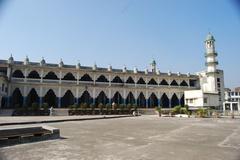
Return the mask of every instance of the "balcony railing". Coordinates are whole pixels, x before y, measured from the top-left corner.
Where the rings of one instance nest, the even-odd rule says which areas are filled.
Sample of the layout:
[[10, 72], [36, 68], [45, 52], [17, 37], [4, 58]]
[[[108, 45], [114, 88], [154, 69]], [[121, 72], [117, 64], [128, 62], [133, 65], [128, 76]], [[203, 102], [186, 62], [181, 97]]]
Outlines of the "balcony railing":
[[42, 80], [40, 79], [32, 79], [28, 78], [27, 81], [28, 82], [38, 82], [38, 83]]
[[59, 83], [59, 80], [55, 80], [47, 79], [43, 79], [43, 83]]
[[77, 84], [77, 80], [61, 80], [61, 83], [64, 84]]
[[13, 77], [12, 80], [12, 81], [17, 82], [24, 82], [24, 78], [17, 78]]

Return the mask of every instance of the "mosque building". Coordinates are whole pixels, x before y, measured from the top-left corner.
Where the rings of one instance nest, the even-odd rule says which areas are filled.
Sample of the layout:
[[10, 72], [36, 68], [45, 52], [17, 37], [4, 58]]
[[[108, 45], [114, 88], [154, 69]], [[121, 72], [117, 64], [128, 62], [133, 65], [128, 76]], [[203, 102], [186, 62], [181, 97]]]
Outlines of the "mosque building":
[[43, 103], [47, 103], [51, 106], [58, 108], [65, 108], [73, 104], [87, 103], [88, 104], [112, 104], [113, 102], [117, 104], [134, 104], [141, 108], [154, 108], [157, 106], [164, 108], [171, 108], [177, 105], [182, 105], [187, 104], [191, 107], [195, 108], [208, 106], [221, 108], [222, 104], [224, 91], [223, 71], [217, 69], [217, 64], [215, 48], [215, 39], [210, 33], [205, 41], [206, 47], [206, 62], [207, 70], [194, 74], [186, 74], [166, 72], [168, 73], [161, 72], [158, 68], [155, 60], [150, 64], [150, 68], [140, 72], [136, 67], [132, 70], [125, 67], [121, 69], [115, 69], [110, 66], [106, 68], [98, 67], [95, 63], [92, 67], [86, 66], [82, 66], [79, 62], [75, 65], [66, 65], [62, 60], [57, 64], [48, 63], [43, 59], [39, 62], [31, 62], [27, 56], [24, 61], [15, 61], [12, 56], [7, 60], [0, 60], [0, 100], [1, 108], [13, 108], [17, 106], [31, 106], [32, 103], [37, 103], [41, 106]]

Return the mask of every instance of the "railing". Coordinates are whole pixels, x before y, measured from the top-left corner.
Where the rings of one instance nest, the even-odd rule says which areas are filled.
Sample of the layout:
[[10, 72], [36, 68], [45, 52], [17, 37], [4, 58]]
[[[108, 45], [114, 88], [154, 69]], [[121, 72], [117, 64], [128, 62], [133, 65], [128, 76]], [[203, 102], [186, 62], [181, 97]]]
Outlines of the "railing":
[[[96, 82], [94, 83], [94, 81], [78, 81], [79, 84], [86, 84], [93, 85], [93, 84], [99, 85], [103, 85], [105, 86], [110, 84], [112, 86], [118, 86], [135, 87], [152, 88], [184, 88], [189, 89], [187, 88], [193, 89], [200, 88], [196, 86], [180, 86], [162, 85], [144, 84], [121, 83], [105, 82]], [[61, 83], [64, 84], [77, 84], [77, 80], [61, 80]], [[42, 83], [60, 83], [60, 80], [44, 79], [43, 79]], [[34, 79], [26, 78], [27, 82], [40, 83], [41, 81], [41, 79]], [[17, 78], [13, 77], [12, 80], [15, 82], [24, 82], [24, 78]]]
[[24, 78], [17, 78], [13, 77], [12, 80], [12, 81], [17, 82], [24, 82]]
[[61, 80], [61, 83], [66, 84], [77, 84], [77, 80]]
[[59, 80], [55, 80], [47, 79], [43, 79], [43, 83], [59, 83]]
[[27, 81], [28, 82], [40, 82], [42, 80], [40, 79], [32, 79], [28, 78]]
[[124, 83], [115, 83], [111, 82], [111, 85], [115, 86], [113, 85], [120, 86], [124, 86]]
[[95, 82], [91, 81], [79, 81], [79, 84], [93, 84]]

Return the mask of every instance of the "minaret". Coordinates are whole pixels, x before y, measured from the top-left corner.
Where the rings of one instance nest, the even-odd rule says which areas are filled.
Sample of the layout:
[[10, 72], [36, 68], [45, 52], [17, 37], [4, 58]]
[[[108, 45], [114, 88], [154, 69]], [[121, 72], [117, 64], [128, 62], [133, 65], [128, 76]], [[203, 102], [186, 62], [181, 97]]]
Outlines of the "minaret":
[[212, 73], [216, 73], [217, 69], [218, 61], [216, 60], [217, 54], [215, 50], [215, 40], [212, 34], [210, 32], [207, 36], [206, 41], [205, 39], [206, 55], [205, 53], [206, 60], [206, 64], [205, 64], [207, 68], [207, 73], [211, 74]]
[[151, 72], [156, 73], [156, 61], [153, 59], [152, 63], [150, 64], [150, 68]]
[[217, 54], [215, 50], [215, 40], [212, 34], [210, 33], [209, 33], [206, 38], [205, 43], [206, 52], [205, 54], [206, 62], [205, 64], [207, 68], [206, 72], [207, 78], [207, 85], [205, 89], [205, 91], [212, 92], [217, 92], [217, 68], [218, 62], [216, 58], [217, 56]]

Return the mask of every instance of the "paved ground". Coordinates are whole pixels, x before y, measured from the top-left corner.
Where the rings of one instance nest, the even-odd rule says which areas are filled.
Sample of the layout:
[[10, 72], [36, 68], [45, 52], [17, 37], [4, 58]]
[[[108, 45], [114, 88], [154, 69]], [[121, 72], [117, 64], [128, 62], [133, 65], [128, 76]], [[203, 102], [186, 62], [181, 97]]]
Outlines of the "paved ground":
[[62, 139], [35, 143], [18, 145], [4, 148], [0, 148], [0, 152], [1, 160], [49, 160], [82, 160], [132, 160], [192, 160], [240, 160], [240, 119], [233, 120], [229, 119], [206, 119], [184, 118], [160, 118], [156, 116], [142, 116], [140, 117], [134, 117], [115, 119], [108, 119], [89, 121], [65, 122], [47, 124], [61, 129]]
[[72, 121], [91, 120], [109, 118], [115, 118], [128, 117], [132, 115], [85, 115], [83, 116], [3, 116], [1, 117], [0, 115], [0, 126], [13, 125], [29, 124], [40, 123], [55, 122]]

